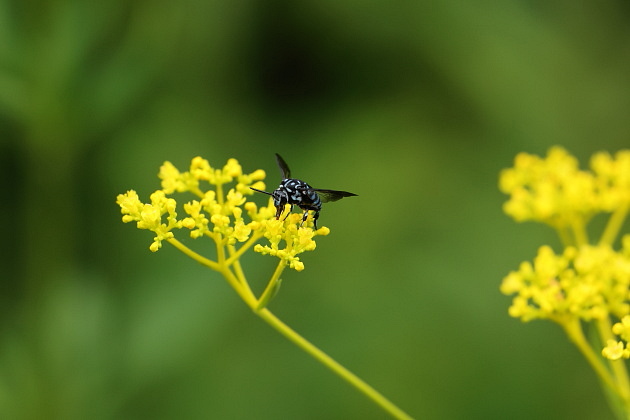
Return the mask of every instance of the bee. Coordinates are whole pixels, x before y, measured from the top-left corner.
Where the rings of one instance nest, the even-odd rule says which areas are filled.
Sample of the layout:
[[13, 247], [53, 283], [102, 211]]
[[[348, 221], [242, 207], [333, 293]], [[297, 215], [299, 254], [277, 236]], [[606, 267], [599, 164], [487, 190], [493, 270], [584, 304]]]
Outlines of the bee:
[[344, 191], [340, 191], [324, 189], [317, 189], [312, 187], [304, 181], [292, 178], [290, 170], [287, 164], [281, 156], [276, 153], [276, 160], [281, 172], [282, 180], [278, 188], [271, 193], [250, 187], [252, 190], [269, 195], [273, 198], [276, 209], [276, 219], [279, 219], [284, 210], [286, 204], [290, 204], [291, 206], [286, 218], [295, 205], [299, 206], [304, 211], [301, 224], [301, 227], [307, 219], [309, 210], [314, 211], [313, 218], [314, 229], [317, 230], [317, 221], [323, 203], [335, 201], [345, 197], [358, 196], [356, 194]]

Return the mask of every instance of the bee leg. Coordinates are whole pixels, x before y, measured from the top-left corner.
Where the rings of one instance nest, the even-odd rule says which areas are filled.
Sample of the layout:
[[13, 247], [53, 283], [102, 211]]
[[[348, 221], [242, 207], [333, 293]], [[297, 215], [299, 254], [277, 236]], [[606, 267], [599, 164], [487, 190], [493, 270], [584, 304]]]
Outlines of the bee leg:
[[314, 211], [313, 220], [314, 226], [314, 230], [317, 230], [317, 220], [319, 216], [319, 211], [317, 210]]
[[304, 211], [301, 224], [300, 225], [301, 228], [306, 221], [308, 216], [308, 210], [304, 210]]
[[[279, 218], [285, 208], [285, 205], [281, 205], [283, 206], [279, 206], [277, 209], [276, 219], [280, 219]], [[293, 205], [290, 205], [290, 209], [289, 210], [283, 219], [283, 222], [287, 218], [289, 214], [291, 214], [293, 207]]]
[[[319, 216], [319, 211], [315, 210], [314, 211], [313, 216], [313, 220], [314, 230], [317, 230], [317, 220]], [[308, 216], [308, 210], [305, 210], [303, 215], [302, 222], [301, 222], [300, 226], [301, 228], [306, 221]]]
[[[278, 220], [279, 220], [285, 208], [285, 204], [276, 206], [276, 214], [275, 218]], [[288, 212], [287, 215], [288, 217]], [[292, 206], [291, 207], [292, 209]], [[290, 211], [289, 212], [290, 214]], [[285, 218], [286, 220], [286, 217]]]

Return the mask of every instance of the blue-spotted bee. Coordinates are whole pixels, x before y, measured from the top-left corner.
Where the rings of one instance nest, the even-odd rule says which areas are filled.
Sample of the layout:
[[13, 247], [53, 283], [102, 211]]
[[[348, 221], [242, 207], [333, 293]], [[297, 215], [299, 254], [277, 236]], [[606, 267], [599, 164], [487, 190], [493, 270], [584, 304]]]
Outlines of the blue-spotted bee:
[[322, 203], [336, 201], [342, 198], [357, 195], [353, 193], [342, 191], [314, 188], [305, 182], [297, 179], [291, 178], [291, 173], [287, 164], [281, 156], [276, 153], [275, 156], [282, 175], [282, 180], [278, 188], [271, 193], [253, 188], [252, 190], [272, 196], [276, 210], [276, 219], [279, 219], [287, 203], [291, 205], [290, 212], [295, 204], [304, 210], [301, 227], [307, 219], [309, 210], [314, 211], [313, 218], [314, 229], [317, 229], [317, 222], [322, 205]]

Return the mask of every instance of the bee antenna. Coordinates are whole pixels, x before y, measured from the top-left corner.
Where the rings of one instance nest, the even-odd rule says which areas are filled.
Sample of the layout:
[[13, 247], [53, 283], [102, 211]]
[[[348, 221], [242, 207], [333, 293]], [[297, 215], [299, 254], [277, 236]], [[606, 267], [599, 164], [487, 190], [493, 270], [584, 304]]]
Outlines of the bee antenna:
[[251, 189], [258, 192], [266, 194], [271, 196], [273, 194], [262, 190], [261, 190], [250, 187], [250, 189]]

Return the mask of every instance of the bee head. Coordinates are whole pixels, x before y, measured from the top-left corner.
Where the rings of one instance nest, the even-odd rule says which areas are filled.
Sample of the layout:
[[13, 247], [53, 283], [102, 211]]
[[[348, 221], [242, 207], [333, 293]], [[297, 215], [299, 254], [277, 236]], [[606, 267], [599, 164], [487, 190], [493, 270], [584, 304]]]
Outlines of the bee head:
[[271, 194], [274, 201], [274, 206], [277, 207], [281, 206], [282, 207], [289, 202], [289, 199], [288, 194], [286, 190], [283, 186], [280, 186], [280, 187], [273, 191], [273, 193]]

